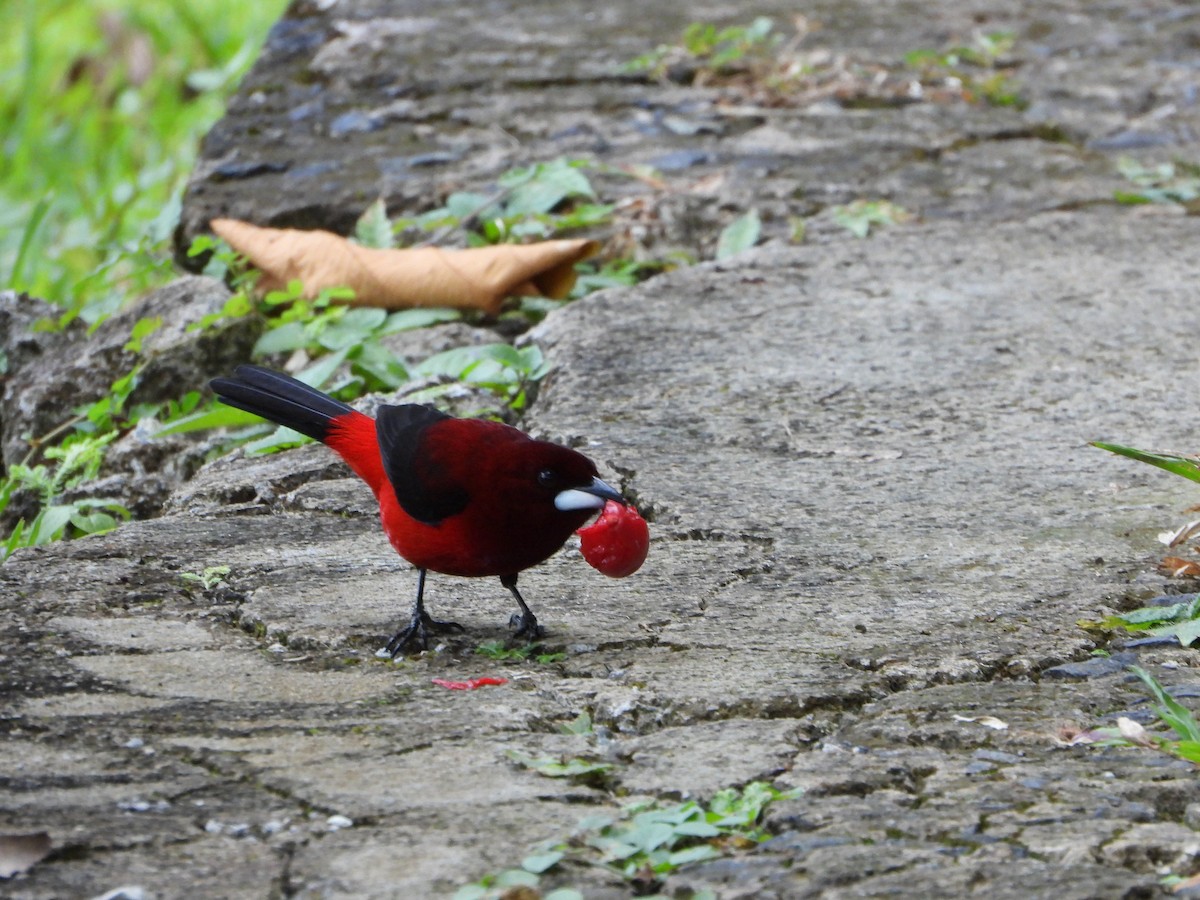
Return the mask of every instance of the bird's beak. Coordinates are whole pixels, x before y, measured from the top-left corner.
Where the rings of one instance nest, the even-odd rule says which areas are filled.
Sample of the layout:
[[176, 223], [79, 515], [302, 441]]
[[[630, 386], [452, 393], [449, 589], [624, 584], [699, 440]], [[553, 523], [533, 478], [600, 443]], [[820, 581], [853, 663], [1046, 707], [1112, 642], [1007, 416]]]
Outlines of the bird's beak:
[[567, 489], [558, 493], [555, 497], [554, 504], [559, 511], [568, 511], [588, 509], [602, 509], [608, 500], [612, 500], [627, 506], [627, 501], [612, 487], [605, 482], [598, 478], [593, 478], [591, 484], [585, 487]]

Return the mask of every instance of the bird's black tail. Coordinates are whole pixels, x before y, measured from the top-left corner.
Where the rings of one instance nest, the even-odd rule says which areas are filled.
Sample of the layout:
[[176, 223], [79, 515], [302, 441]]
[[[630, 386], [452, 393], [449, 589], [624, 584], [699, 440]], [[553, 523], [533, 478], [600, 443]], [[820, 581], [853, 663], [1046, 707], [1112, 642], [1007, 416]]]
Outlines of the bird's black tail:
[[243, 365], [236, 368], [233, 378], [215, 378], [210, 383], [210, 387], [223, 403], [249, 412], [323, 442], [325, 442], [332, 420], [353, 412], [351, 407], [291, 377], [260, 366]]

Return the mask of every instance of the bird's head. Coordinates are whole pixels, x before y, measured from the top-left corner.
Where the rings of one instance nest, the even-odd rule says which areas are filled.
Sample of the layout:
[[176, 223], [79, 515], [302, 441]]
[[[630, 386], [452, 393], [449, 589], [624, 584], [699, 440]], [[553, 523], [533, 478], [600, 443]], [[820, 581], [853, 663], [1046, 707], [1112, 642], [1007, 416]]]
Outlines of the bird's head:
[[522, 465], [523, 476], [527, 484], [536, 486], [536, 492], [559, 512], [584, 519], [603, 508], [608, 500], [612, 500], [624, 505], [626, 501], [616, 489], [598, 477], [595, 464], [585, 456], [569, 448], [543, 441], [532, 441]]

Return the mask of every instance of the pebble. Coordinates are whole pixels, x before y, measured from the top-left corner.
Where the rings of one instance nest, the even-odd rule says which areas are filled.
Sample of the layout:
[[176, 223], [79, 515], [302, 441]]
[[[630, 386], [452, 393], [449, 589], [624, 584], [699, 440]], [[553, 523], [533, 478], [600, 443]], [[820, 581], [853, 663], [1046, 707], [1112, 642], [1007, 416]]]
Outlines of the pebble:
[[91, 900], [149, 900], [149, 896], [144, 888], [138, 886], [129, 885], [116, 888], [96, 896]]
[[1071, 662], [1049, 668], [1042, 673], [1043, 677], [1057, 679], [1088, 679], [1111, 676], [1121, 672], [1130, 665], [1137, 662], [1136, 654], [1129, 652], [1120, 652], [1107, 657], [1098, 656], [1079, 662]]

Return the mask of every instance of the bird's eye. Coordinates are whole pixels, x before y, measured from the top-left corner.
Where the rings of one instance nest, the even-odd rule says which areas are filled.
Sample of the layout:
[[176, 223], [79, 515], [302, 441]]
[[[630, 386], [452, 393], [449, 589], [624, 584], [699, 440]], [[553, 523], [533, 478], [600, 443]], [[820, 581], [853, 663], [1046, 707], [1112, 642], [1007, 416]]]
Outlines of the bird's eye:
[[547, 468], [539, 471], [537, 475], [538, 484], [544, 487], [553, 487], [557, 480], [557, 475], [553, 469]]

